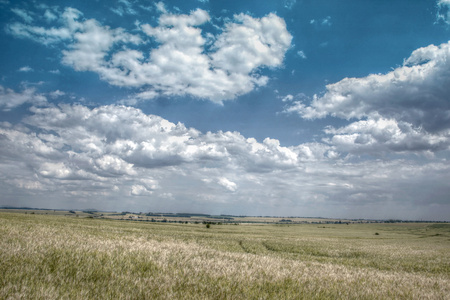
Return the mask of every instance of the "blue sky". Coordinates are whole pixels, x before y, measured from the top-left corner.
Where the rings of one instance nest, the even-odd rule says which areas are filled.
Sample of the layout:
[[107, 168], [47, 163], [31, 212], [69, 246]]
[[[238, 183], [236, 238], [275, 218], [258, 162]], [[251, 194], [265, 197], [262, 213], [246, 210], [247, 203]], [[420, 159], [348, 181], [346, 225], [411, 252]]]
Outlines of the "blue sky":
[[1, 204], [53, 208], [93, 208], [111, 210], [197, 212], [217, 214], [288, 215], [354, 218], [387, 218], [450, 220], [449, 178], [450, 110], [449, 88], [450, 76], [450, 1], [354, 1], [165, 1], [4, 1], [0, 2], [0, 60], [0, 170]]

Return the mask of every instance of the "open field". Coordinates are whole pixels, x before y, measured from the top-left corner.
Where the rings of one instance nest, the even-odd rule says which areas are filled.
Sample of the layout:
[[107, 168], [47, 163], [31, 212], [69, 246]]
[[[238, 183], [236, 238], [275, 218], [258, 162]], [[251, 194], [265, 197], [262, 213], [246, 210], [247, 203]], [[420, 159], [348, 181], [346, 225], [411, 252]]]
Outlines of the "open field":
[[158, 213], [110, 212], [91, 210], [84, 211], [40, 209], [34, 209], [12, 208], [4, 209], [0, 208], [0, 212], [33, 214], [56, 215], [71, 217], [86, 217], [99, 219], [130, 220], [148, 222], [174, 222], [178, 223], [183, 222], [194, 223], [211, 222], [218, 223], [261, 224], [270, 224], [283, 223], [287, 224], [310, 223], [323, 223], [323, 224], [339, 222], [344, 223], [367, 223], [376, 221], [364, 220], [355, 220], [323, 218], [291, 217], [255, 216], [233, 216], [225, 215], [215, 216], [209, 215], [181, 213], [177, 214], [163, 213]]
[[114, 220], [39, 214], [2, 213], [0, 218], [0, 299], [84, 299], [88, 298], [127, 299], [373, 299], [448, 299], [450, 292], [450, 224], [409, 223], [405, 224], [357, 224], [233, 225], [214, 225], [209, 228], [202, 224], [186, 224], [118, 221]]

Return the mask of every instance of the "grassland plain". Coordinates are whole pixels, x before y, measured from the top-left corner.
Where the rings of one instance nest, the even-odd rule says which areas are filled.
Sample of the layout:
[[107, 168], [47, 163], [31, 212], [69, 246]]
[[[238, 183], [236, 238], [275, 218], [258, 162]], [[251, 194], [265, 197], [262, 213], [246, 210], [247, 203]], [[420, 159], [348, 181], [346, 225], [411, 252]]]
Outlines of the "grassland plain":
[[326, 225], [310, 224], [288, 225], [217, 225], [207, 229], [203, 224], [172, 224], [65, 217], [61, 216], [0, 213], [0, 299], [449, 299], [450, 291], [450, 224], [376, 224]]

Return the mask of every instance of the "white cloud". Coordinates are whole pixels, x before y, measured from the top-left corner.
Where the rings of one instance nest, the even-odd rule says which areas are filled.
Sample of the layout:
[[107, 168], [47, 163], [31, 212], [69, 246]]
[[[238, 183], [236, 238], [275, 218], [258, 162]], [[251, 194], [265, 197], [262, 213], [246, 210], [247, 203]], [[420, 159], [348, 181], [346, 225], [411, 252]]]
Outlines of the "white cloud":
[[331, 16], [328, 16], [324, 18], [319, 20], [313, 19], [310, 20], [310, 24], [317, 26], [326, 27], [328, 27], [332, 25], [331, 18]]
[[450, 1], [448, 0], [439, 0], [437, 1], [438, 11], [436, 16], [437, 22], [441, 22], [441, 21], [447, 24], [448, 25], [450, 25]]
[[54, 99], [65, 95], [66, 93], [59, 90], [55, 90], [55, 91], [49, 93], [49, 96]]
[[285, 102], [291, 102], [294, 98], [294, 96], [289, 94], [284, 97], [282, 97], [282, 101]]
[[32, 88], [28, 88], [23, 91], [19, 93], [7, 88], [0, 86], [0, 108], [4, 111], [8, 111], [21, 105], [27, 103], [38, 105], [40, 105], [47, 103], [46, 97], [40, 94], [36, 94], [36, 90]]
[[47, 9], [46, 8], [44, 15], [45, 19], [49, 22], [54, 21], [58, 18], [51, 10]]
[[300, 58], [304, 59], [308, 58], [307, 57], [304, 52], [305, 51], [300, 51], [302, 50], [298, 51], [297, 50], [297, 54]]
[[306, 119], [320, 118], [330, 115], [346, 119], [367, 117], [378, 114], [410, 122], [417, 126], [422, 125], [429, 130], [437, 130], [440, 126], [448, 127], [450, 123], [448, 112], [450, 108], [450, 102], [446, 101], [446, 96], [449, 92], [450, 76], [447, 71], [450, 63], [450, 43], [445, 43], [439, 46], [432, 45], [415, 50], [402, 66], [386, 74], [374, 74], [361, 78], [346, 78], [336, 83], [328, 85], [326, 93], [322, 96], [314, 96], [310, 106], [298, 107], [297, 111]]
[[330, 26], [332, 25], [331, 21], [331, 17], [329, 16], [325, 17], [327, 18], [322, 19], [321, 24], [321, 25], [326, 26]]
[[133, 3], [127, 0], [118, 0], [117, 4], [113, 7], [110, 8], [111, 10], [112, 11], [120, 16], [122, 16], [125, 14], [132, 15], [136, 15], [138, 14], [136, 10], [133, 7]]
[[63, 63], [71, 66], [78, 71], [93, 71], [99, 73], [104, 79], [114, 81], [116, 77], [120, 76], [119, 71], [114, 69], [110, 71], [104, 59], [110, 49], [114, 44], [121, 43], [129, 43], [138, 44], [142, 41], [139, 37], [125, 33], [123, 29], [110, 30], [106, 27], [103, 27], [94, 20], [87, 20], [87, 21], [79, 25], [83, 31], [75, 33], [74, 37], [76, 42], [70, 46], [70, 50], [63, 51]]
[[[10, 130], [11, 141], [16, 140], [16, 144], [21, 144], [18, 139], [32, 139], [40, 156], [54, 156], [56, 160], [64, 158], [65, 170], [74, 167], [70, 175], [82, 170], [101, 177], [137, 175], [141, 168], [149, 169], [200, 163], [204, 166], [226, 166], [231, 169], [242, 169], [253, 172], [269, 172], [273, 169], [282, 169], [296, 168], [299, 160], [306, 159], [302, 151], [294, 147], [288, 148], [280, 146], [279, 140], [265, 139], [263, 143], [259, 143], [254, 139], [246, 139], [238, 133], [222, 132], [202, 134], [193, 129], [187, 129], [181, 124], [174, 124], [155, 116], [147, 116], [138, 110], [127, 107], [113, 106], [102, 107], [92, 110], [79, 106], [68, 106], [40, 108], [32, 108], [34, 114], [26, 119], [25, 123], [41, 130], [54, 133], [34, 135], [27, 138], [23, 134], [19, 135]], [[44, 168], [46, 176], [51, 176], [53, 173]]]
[[291, 10], [296, 3], [296, 0], [285, 0], [284, 2], [284, 6], [285, 8], [290, 10], [290, 8]]
[[[2, 191], [0, 202], [6, 204], [12, 198], [15, 204], [27, 201], [27, 205], [51, 207], [57, 204], [83, 208], [87, 201], [97, 208], [119, 210], [151, 211], [184, 210], [213, 213], [308, 215], [368, 217], [395, 217], [395, 211], [402, 209], [402, 217], [432, 216], [442, 218], [448, 203], [450, 164], [445, 160], [438, 159], [377, 161], [340, 158], [337, 148], [346, 146], [343, 142], [331, 146], [323, 143], [311, 143], [285, 148], [276, 139], [267, 138], [262, 143], [235, 132], [202, 133], [179, 124], [174, 124], [158, 116], [146, 115], [137, 109], [123, 106], [106, 106], [90, 109], [79, 104], [31, 108], [32, 114], [15, 125], [0, 123], [0, 187]], [[361, 123], [348, 128], [328, 129], [335, 137], [367, 134], [369, 143], [373, 139], [391, 138], [416, 140], [415, 131], [406, 135], [397, 129], [404, 125], [386, 119], [375, 122]], [[386, 206], [386, 211], [375, 211]], [[350, 211], [357, 206], [359, 211]]]
[[137, 13], [135, 9], [133, 9], [133, 5], [130, 1], [126, 0], [119, 0], [119, 3], [123, 4], [125, 7], [125, 11], [129, 14], [134, 15], [138, 14]]
[[126, 174], [131, 175], [136, 174], [136, 172], [133, 168], [133, 164], [128, 163], [126, 162], [122, 159], [116, 156], [110, 155], [105, 155], [95, 160], [95, 167], [104, 172], [109, 173], [112, 175], [117, 175]]
[[41, 183], [37, 181], [26, 180], [20, 179], [15, 179], [11, 180], [7, 180], [8, 184], [10, 184], [20, 189], [31, 190], [44, 190], [44, 189]]
[[241, 14], [234, 18], [240, 23], [229, 23], [224, 33], [220, 35], [214, 45], [218, 49], [213, 55], [213, 64], [224, 70], [232, 73], [247, 74], [258, 67], [262, 65], [273, 67], [281, 65], [286, 51], [290, 45], [292, 37], [285, 29], [286, 27], [284, 21], [274, 14], [270, 14], [260, 19], [255, 19], [247, 15]]
[[53, 27], [49, 29], [43, 27], [35, 26], [28, 25], [20, 23], [14, 23], [9, 25], [8, 24], [6, 28], [9, 33], [15, 36], [23, 38], [28, 38], [46, 45], [57, 43], [72, 38], [75, 32], [79, 29], [80, 23], [75, 21], [82, 16], [81, 12], [75, 9], [71, 8], [67, 8], [61, 15], [60, 22], [62, 22], [63, 26], [59, 28]]
[[11, 11], [23, 19], [25, 22], [30, 23], [34, 20], [33, 19], [30, 15], [29, 13], [22, 9], [14, 8], [15, 9], [11, 9]]
[[[84, 159], [79, 153], [88, 153], [98, 169], [114, 171], [129, 170], [140, 167], [147, 168], [176, 165], [195, 162], [200, 160], [207, 165], [212, 164], [226, 164], [234, 168], [245, 168], [249, 170], [265, 172], [273, 168], [287, 169], [295, 167], [301, 153], [294, 148], [281, 147], [279, 141], [272, 139], [266, 139], [263, 143], [259, 143], [254, 139], [247, 139], [235, 132], [222, 132], [202, 134], [193, 129], [187, 129], [181, 124], [176, 125], [156, 116], [147, 116], [138, 110], [127, 107], [115, 106], [108, 106], [90, 110], [83, 106], [63, 106], [59, 108], [55, 107], [43, 108], [31, 108], [35, 114], [26, 119], [26, 123], [58, 134], [58, 138], [54, 136], [44, 138], [54, 144], [56, 140], [63, 140], [56, 144], [72, 151], [71, 158]], [[70, 140], [69, 144], [65, 139]]]
[[124, 9], [121, 7], [113, 7], [115, 8], [110, 8], [111, 11], [120, 16], [123, 16], [124, 14]]
[[40, 166], [39, 173], [39, 174], [45, 177], [50, 177], [58, 179], [62, 179], [69, 178], [73, 173], [71, 169], [67, 167], [64, 163], [61, 162], [57, 163], [45, 162]]
[[161, 2], [157, 2], [154, 4], [157, 10], [160, 12], [165, 14], [168, 13], [167, 8], [166, 10], [165, 5], [164, 3], [160, 1]]
[[[324, 118], [329, 115], [349, 120], [354, 119], [368, 119], [356, 122], [340, 130], [328, 130], [327, 133], [346, 133], [331, 139], [335, 142], [339, 141], [340, 145], [352, 143], [357, 151], [362, 149], [360, 142], [366, 146], [373, 145], [374, 149], [378, 147], [394, 151], [419, 150], [437, 151], [448, 148], [448, 144], [450, 125], [450, 103], [447, 98], [450, 93], [450, 42], [438, 46], [432, 45], [415, 50], [403, 65], [385, 74], [374, 74], [361, 78], [346, 78], [336, 83], [327, 85], [324, 95], [315, 95], [309, 105], [301, 101], [295, 101], [286, 108], [286, 112], [296, 112], [306, 119]], [[391, 141], [383, 138], [374, 138], [373, 133], [381, 127], [385, 128], [387, 123], [394, 132], [400, 131], [397, 135], [391, 135]], [[371, 131], [369, 136], [367, 130]], [[346, 142], [342, 140], [345, 136]]]
[[446, 150], [450, 145], [450, 130], [444, 134], [438, 135], [429, 133], [420, 128], [414, 128], [410, 123], [402, 122], [398, 122], [393, 119], [386, 119], [380, 118], [378, 119], [370, 119], [362, 121], [354, 122], [347, 126], [337, 129], [331, 128], [327, 128], [325, 132], [333, 135], [330, 141], [338, 150], [361, 154], [368, 153], [375, 155], [379, 155], [394, 152], [414, 152], [427, 154], [442, 150]]
[[31, 67], [27, 66], [23, 66], [25, 67], [21, 67], [19, 70], [19, 72], [30, 72], [34, 71]]
[[224, 187], [228, 190], [232, 192], [235, 192], [237, 189], [237, 184], [231, 181], [224, 177], [222, 177], [218, 179], [218, 184]]
[[147, 189], [145, 186], [141, 185], [133, 185], [131, 188], [131, 195], [134, 196], [141, 196], [150, 195], [154, 193], [152, 191]]
[[[270, 14], [262, 18], [253, 18], [245, 14], [236, 15], [232, 21], [226, 23], [222, 33], [215, 37], [209, 34], [207, 43], [199, 27], [211, 19], [206, 11], [198, 9], [187, 15], [177, 15], [168, 13], [165, 9], [163, 3], [159, 2], [157, 6], [162, 13], [157, 28], [144, 23], [140, 28], [145, 36], [127, 33], [123, 28], [112, 29], [92, 19], [81, 22], [81, 12], [67, 7], [59, 21], [64, 25], [58, 28], [53, 27], [49, 29], [17, 23], [8, 26], [8, 31], [15, 36], [32, 39], [45, 44], [67, 41], [68, 43], [63, 53], [63, 63], [72, 67], [78, 71], [92, 71], [98, 73], [102, 79], [114, 85], [137, 88], [146, 88], [135, 97], [145, 99], [160, 95], [173, 96], [188, 95], [220, 103], [224, 100], [229, 100], [267, 84], [268, 77], [259, 75], [258, 70], [263, 67], [277, 67], [282, 66], [285, 53], [290, 46], [292, 37], [287, 30], [284, 20], [274, 14]], [[154, 39], [160, 44], [157, 48], [148, 49], [150, 54], [147, 58], [141, 50], [131, 49], [127, 46], [149, 46], [148, 39]], [[212, 50], [208, 52], [205, 48], [208, 45]], [[207, 44], [214, 41], [212, 45]]]

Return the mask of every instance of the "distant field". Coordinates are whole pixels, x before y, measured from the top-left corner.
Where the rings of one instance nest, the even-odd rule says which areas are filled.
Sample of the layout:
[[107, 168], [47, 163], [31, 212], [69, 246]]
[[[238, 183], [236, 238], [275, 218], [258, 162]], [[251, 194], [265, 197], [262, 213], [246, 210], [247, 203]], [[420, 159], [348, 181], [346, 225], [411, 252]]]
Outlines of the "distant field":
[[190, 224], [116, 221], [111, 219], [89, 218], [89, 213], [74, 217], [65, 216], [66, 213], [46, 214], [40, 211], [33, 214], [0, 212], [0, 299], [212, 299], [449, 299], [450, 291], [450, 224], [409, 223], [405, 224], [334, 224], [212, 225], [209, 229], [203, 224]]
[[54, 215], [59, 215], [69, 217], [85, 217], [105, 219], [124, 220], [147, 221], [152, 221], [159, 222], [163, 221], [172, 222], [187, 222], [192, 223], [197, 222], [246, 223], [252, 224], [253, 223], [269, 223], [284, 223], [288, 224], [303, 223], [327, 223], [334, 222], [349, 223], [362, 222], [367, 223], [367, 220], [357, 220], [359, 221], [342, 219], [319, 218], [291, 217], [268, 217], [236, 216], [220, 216], [198, 215], [182, 216], [186, 214], [179, 215], [175, 214], [153, 214], [125, 212], [121, 213], [113, 212], [89, 211], [75, 211], [55, 210], [33, 209], [0, 209], [1, 212]]

